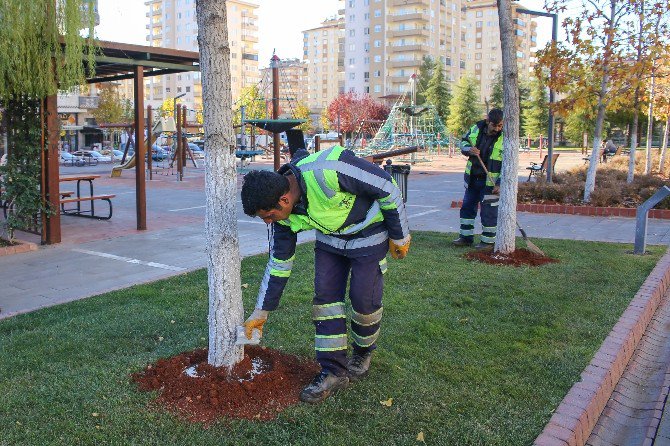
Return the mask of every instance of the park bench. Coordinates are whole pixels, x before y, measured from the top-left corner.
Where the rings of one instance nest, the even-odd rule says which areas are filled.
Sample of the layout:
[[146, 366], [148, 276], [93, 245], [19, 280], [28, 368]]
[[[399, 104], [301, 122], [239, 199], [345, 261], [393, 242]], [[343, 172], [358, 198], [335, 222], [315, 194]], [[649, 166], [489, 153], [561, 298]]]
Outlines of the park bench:
[[240, 166], [243, 167], [248, 164], [252, 161], [254, 161], [256, 156], [265, 154], [265, 150], [236, 150], [236, 157], [240, 159]]
[[[98, 219], [101, 220], [108, 220], [112, 218], [113, 209], [111, 199], [115, 197], [115, 194], [86, 196], [82, 197], [72, 197], [73, 193], [69, 193], [68, 197], [60, 199], [62, 214], [67, 215]], [[109, 213], [105, 216], [100, 216], [95, 214], [95, 201], [99, 200], [108, 202], [109, 208]], [[84, 202], [90, 202], [90, 210], [82, 210], [80, 204]], [[70, 203], [76, 203], [77, 205], [76, 209], [65, 209], [65, 205]]]
[[[532, 161], [530, 166], [526, 168], [529, 171], [528, 182], [534, 174], [536, 176], [541, 176], [546, 173], [548, 156], [546, 154], [541, 164], [536, 163]], [[555, 170], [556, 161], [560, 154], [552, 154], [552, 171], [556, 171]]]

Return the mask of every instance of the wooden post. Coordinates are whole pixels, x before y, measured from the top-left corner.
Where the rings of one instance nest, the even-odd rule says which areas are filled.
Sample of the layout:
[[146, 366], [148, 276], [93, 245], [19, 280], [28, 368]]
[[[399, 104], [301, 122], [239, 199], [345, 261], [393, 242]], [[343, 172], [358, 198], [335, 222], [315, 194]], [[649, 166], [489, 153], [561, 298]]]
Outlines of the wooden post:
[[134, 79], [135, 119], [135, 153], [136, 161], [135, 165], [136, 185], [136, 204], [137, 226], [138, 230], [147, 230], [146, 215], [145, 160], [144, 129], [144, 95], [143, 72], [143, 66], [136, 66]]
[[45, 106], [46, 130], [45, 150], [43, 150], [43, 184], [45, 188], [42, 192], [43, 198], [51, 211], [51, 215], [43, 215], [43, 220], [42, 243], [47, 244], [61, 243], [60, 205], [59, 184], [59, 155], [58, 151], [59, 131], [59, 122], [57, 110], [57, 95], [50, 95], [42, 102]]
[[177, 128], [176, 127], [177, 132], [176, 151], [175, 155], [177, 159], [177, 170], [178, 172], [177, 177], [178, 181], [183, 181], [183, 167], [182, 150], [183, 152], [182, 143], [182, 137], [181, 114], [181, 106], [175, 107], [175, 120]]
[[[279, 63], [280, 59], [274, 54], [271, 60], [272, 76], [273, 80], [272, 89], [272, 119], [278, 119], [279, 111]], [[279, 170], [280, 164], [280, 137], [279, 133], [274, 133], [273, 136], [274, 170]]]
[[147, 109], [147, 153], [149, 154], [147, 157], [147, 163], [149, 174], [149, 180], [152, 180], [152, 130], [153, 127], [152, 122], [152, 106], [148, 104]]
[[314, 138], [314, 150], [315, 152], [319, 152], [320, 150], [320, 136], [318, 135], [317, 134]]

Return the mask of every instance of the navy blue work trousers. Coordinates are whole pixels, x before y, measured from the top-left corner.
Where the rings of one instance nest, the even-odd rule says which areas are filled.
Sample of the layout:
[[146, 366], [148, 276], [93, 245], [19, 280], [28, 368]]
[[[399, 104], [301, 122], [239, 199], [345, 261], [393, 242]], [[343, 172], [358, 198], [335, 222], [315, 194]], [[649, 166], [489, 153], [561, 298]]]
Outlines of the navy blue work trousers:
[[324, 370], [339, 376], [346, 374], [347, 356], [347, 322], [344, 304], [347, 284], [350, 275], [349, 297], [352, 309], [351, 315], [352, 343], [353, 349], [361, 353], [375, 349], [382, 315], [383, 274], [386, 270], [386, 250], [374, 249], [376, 254], [354, 258], [315, 248], [315, 288], [313, 317], [315, 328], [315, 339], [316, 359]]
[[[498, 197], [489, 199], [485, 199], [486, 183], [486, 178], [470, 178], [469, 186], [465, 191], [462, 205], [460, 211], [460, 236], [466, 240], [473, 241], [475, 219], [477, 215], [477, 207], [480, 206], [481, 212], [480, 216], [482, 225], [482, 230], [481, 241], [485, 243], [494, 243], [497, 230], [498, 204]], [[489, 192], [492, 189], [488, 188]]]

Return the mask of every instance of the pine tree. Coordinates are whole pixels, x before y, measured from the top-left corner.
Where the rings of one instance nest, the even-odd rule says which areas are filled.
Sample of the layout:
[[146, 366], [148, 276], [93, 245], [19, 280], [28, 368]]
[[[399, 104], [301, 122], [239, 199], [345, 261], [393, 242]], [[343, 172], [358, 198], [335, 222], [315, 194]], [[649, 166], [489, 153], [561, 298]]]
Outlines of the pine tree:
[[435, 106], [437, 112], [443, 122], [446, 122], [449, 115], [449, 106], [451, 99], [451, 93], [449, 85], [447, 84], [442, 65], [438, 63], [429, 82], [425, 95], [427, 102]]
[[447, 121], [447, 127], [450, 133], [459, 136], [463, 134], [476, 122], [482, 118], [482, 108], [480, 102], [479, 85], [477, 81], [473, 76], [469, 75], [462, 76], [455, 88], [455, 92], [450, 102], [449, 109], [449, 115]]
[[417, 82], [417, 87], [416, 104], [421, 105], [427, 101], [427, 92], [430, 81], [432, 79], [434, 70], [439, 64], [435, 62], [431, 56], [427, 55], [423, 57], [423, 59], [419, 71]]
[[497, 108], [502, 109], [504, 105], [503, 94], [502, 69], [498, 69], [495, 74], [492, 86], [492, 95], [489, 104], [490, 108]]
[[526, 100], [522, 100], [522, 135], [529, 135], [533, 137], [541, 135], [548, 135], [548, 119], [549, 115], [547, 91], [546, 87], [540, 78], [534, 77], [530, 82], [530, 97]]

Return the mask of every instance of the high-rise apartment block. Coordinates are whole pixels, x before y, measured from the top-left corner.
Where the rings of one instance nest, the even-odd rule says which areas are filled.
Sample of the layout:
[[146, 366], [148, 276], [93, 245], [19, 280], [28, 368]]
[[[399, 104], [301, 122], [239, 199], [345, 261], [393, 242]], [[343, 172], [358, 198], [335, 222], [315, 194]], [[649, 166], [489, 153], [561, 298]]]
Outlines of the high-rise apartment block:
[[344, 21], [342, 17], [337, 16], [326, 20], [319, 27], [303, 31], [303, 59], [306, 69], [305, 95], [308, 106], [313, 117], [317, 118], [320, 114], [339, 93], [344, 91], [344, 39]]
[[[307, 88], [305, 87], [307, 79], [307, 68], [306, 63], [296, 58], [289, 59], [280, 59], [278, 67], [279, 83], [279, 105], [281, 113], [292, 115], [299, 103], [307, 103]], [[272, 98], [272, 88], [273, 76], [271, 67], [261, 68], [261, 81], [259, 87], [262, 96], [266, 98]], [[270, 104], [268, 104], [268, 109], [271, 113]]]
[[[482, 100], [489, 96], [491, 79], [501, 64], [497, 7], [493, 0], [346, 0], [344, 13], [345, 29], [345, 90], [371, 94], [375, 98], [393, 98], [407, 91], [409, 87], [408, 80], [412, 74], [418, 73], [424, 57], [429, 56], [443, 65], [447, 79], [455, 83], [466, 71], [476, 76], [482, 81]], [[532, 47], [535, 46], [535, 25], [528, 16], [514, 12], [519, 47], [518, 58], [521, 70], [528, 70]]]
[[[231, 55], [230, 63], [232, 100], [238, 99], [243, 87], [259, 83], [258, 54], [256, 47], [258, 40], [258, 27], [257, 4], [240, 0], [228, 0], [227, 5], [227, 21]], [[198, 51], [197, 35], [198, 31], [195, 7], [195, 0], [149, 0], [144, 3], [148, 9], [146, 16], [148, 20], [147, 29], [147, 41], [149, 45], [191, 51]], [[202, 90], [200, 72], [193, 72], [153, 77], [146, 80], [145, 101], [155, 107], [160, 106], [164, 100], [173, 98], [178, 95], [184, 94], [180, 101], [191, 108], [202, 109]]]

